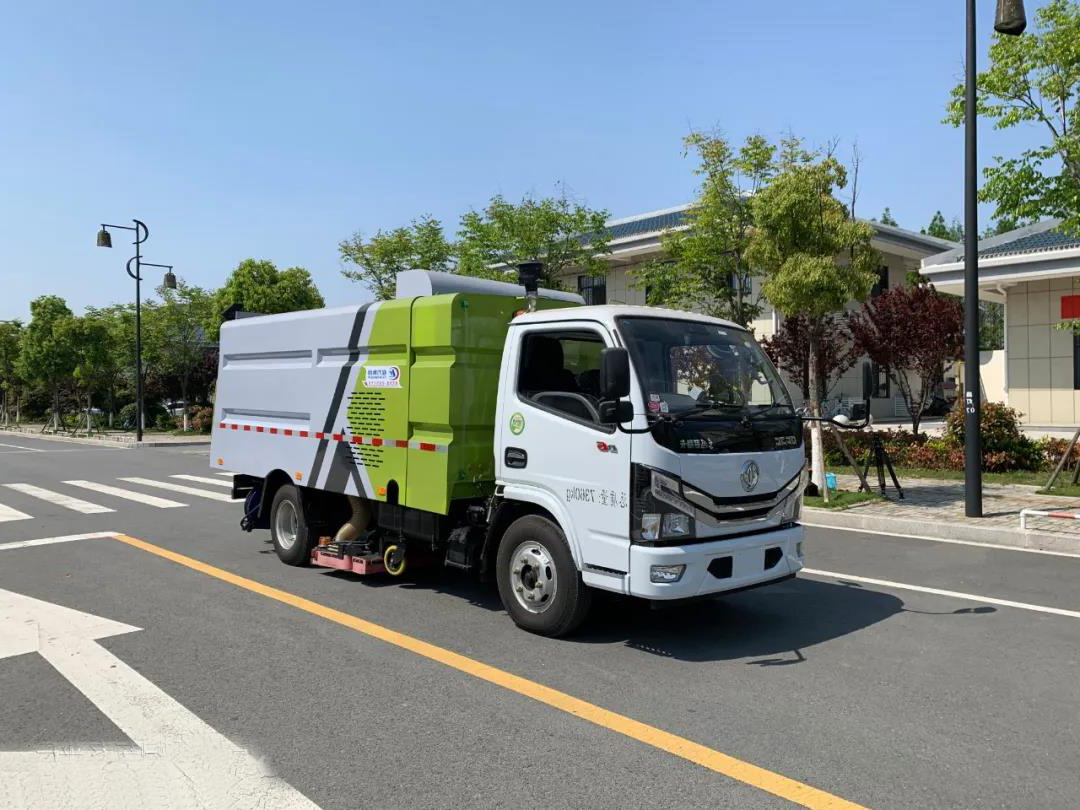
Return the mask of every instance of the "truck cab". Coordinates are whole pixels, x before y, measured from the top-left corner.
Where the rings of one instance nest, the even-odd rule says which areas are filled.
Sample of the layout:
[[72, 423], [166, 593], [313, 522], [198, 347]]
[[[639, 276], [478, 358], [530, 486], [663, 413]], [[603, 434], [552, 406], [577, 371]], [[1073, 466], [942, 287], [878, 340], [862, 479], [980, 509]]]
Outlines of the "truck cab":
[[[659, 601], [700, 597], [790, 578], [802, 567], [802, 530], [798, 522], [805, 479], [801, 421], [776, 370], [749, 333], [733, 323], [700, 315], [646, 307], [599, 306], [541, 311], [516, 316], [509, 327], [502, 360], [496, 423], [497, 497], [536, 505], [555, 518], [584, 585]], [[545, 580], [529, 576], [528, 555], [510, 553], [509, 596], [521, 609], [535, 613], [552, 609], [528, 585]], [[541, 547], [533, 557], [551, 560], [553, 550]]]
[[399, 274], [397, 299], [361, 305], [231, 320], [222, 326], [210, 466], [234, 472], [233, 494], [245, 498], [242, 529], [268, 529], [279, 559], [288, 564], [327, 566], [363, 575], [398, 576], [414, 566], [440, 564], [495, 580], [506, 611], [520, 627], [545, 635], [566, 635], [585, 618], [595, 589], [658, 601], [706, 597], [787, 579], [802, 566], [802, 530], [798, 523], [805, 478], [802, 424], [774, 367], [747, 330], [727, 321], [662, 308], [584, 305], [578, 295], [528, 286], [418, 271]]

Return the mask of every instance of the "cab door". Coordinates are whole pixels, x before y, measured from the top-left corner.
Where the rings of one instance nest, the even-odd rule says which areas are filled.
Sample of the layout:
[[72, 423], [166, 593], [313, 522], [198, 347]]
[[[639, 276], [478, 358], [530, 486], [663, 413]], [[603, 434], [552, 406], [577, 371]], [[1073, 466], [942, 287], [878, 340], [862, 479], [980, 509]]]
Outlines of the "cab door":
[[630, 482], [631, 436], [599, 422], [598, 409], [600, 401], [599, 376], [601, 350], [615, 344], [607, 328], [593, 321], [567, 321], [522, 326], [511, 329], [500, 399], [499, 456], [497, 460], [500, 481], [515, 489], [543, 494], [536, 502], [555, 502], [557, 514], [569, 523], [570, 542], [582, 567], [611, 574], [628, 572], [629, 560]]

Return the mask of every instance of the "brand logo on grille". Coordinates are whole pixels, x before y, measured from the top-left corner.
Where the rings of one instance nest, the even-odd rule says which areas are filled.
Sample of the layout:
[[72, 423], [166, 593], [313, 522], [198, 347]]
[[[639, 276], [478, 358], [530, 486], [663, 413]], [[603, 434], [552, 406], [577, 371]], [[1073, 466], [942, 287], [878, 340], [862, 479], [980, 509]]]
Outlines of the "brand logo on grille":
[[740, 477], [741, 483], [745, 491], [750, 492], [754, 490], [758, 484], [760, 479], [760, 469], [756, 462], [752, 461], [748, 461], [743, 468]]

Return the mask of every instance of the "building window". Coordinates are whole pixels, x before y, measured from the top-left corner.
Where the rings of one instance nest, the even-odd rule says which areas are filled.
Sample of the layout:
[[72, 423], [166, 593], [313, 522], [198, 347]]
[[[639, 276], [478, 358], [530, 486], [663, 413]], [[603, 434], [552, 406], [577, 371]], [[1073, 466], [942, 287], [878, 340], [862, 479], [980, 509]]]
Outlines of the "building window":
[[874, 384], [872, 396], [879, 399], [888, 399], [891, 395], [891, 389], [887, 366], [886, 367], [873, 362], [872, 369]]
[[885, 266], [880, 266], [876, 272], [877, 279], [872, 288], [870, 294], [871, 298], [876, 297], [888, 289], [888, 268]]
[[1073, 339], [1073, 355], [1074, 377], [1074, 390], [1080, 390], [1080, 335], [1074, 334]]
[[586, 305], [599, 305], [606, 304], [606, 277], [602, 276], [579, 275], [577, 281], [579, 294], [583, 297]]

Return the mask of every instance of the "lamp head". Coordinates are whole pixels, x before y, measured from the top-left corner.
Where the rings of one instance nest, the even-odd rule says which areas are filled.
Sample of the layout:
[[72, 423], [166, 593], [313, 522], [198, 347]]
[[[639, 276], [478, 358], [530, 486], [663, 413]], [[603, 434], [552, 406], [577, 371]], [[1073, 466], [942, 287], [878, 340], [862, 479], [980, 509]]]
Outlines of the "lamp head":
[[97, 234], [97, 246], [100, 247], [112, 248], [111, 234], [110, 234], [103, 225]]
[[177, 287], [177, 280], [170, 267], [164, 275], [164, 279], [163, 283], [165, 288], [175, 290]]
[[999, 33], [1007, 35], [1018, 36], [1025, 30], [1027, 23], [1023, 0], [998, 0], [994, 29]]

